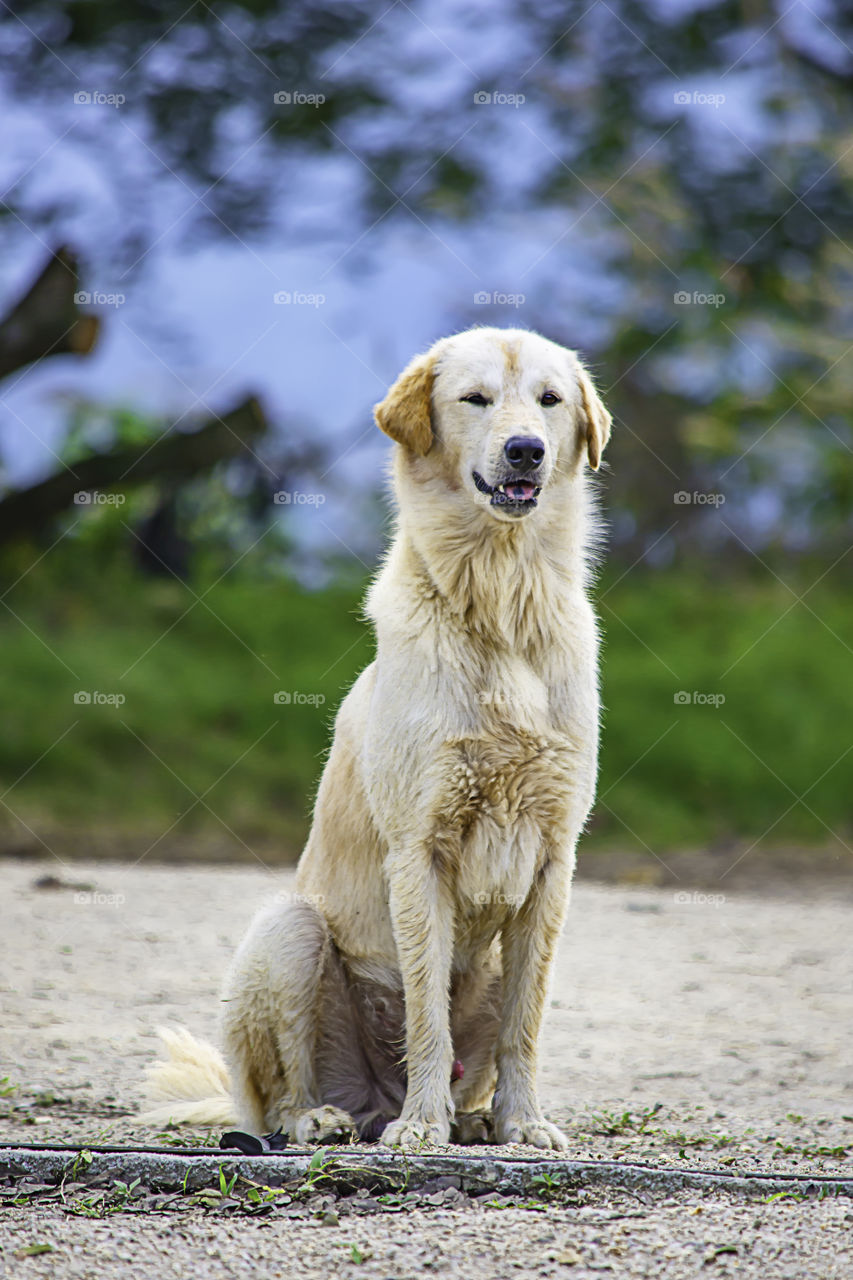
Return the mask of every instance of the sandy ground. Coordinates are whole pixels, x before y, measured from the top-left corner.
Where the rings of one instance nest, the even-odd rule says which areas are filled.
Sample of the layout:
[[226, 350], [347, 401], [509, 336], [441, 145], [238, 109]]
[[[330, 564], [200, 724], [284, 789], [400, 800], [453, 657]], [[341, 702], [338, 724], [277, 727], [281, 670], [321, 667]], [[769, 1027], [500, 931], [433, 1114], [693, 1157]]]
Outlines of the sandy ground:
[[[637, 1159], [682, 1166], [820, 1172], [847, 1171], [853, 1135], [853, 1021], [851, 1010], [850, 886], [840, 881], [830, 890], [800, 888], [794, 896], [722, 896], [699, 891], [578, 884], [560, 953], [543, 1045], [540, 1088], [546, 1112], [569, 1132], [571, 1156]], [[219, 985], [235, 945], [257, 905], [290, 879], [258, 868], [156, 868], [75, 861], [73, 867], [8, 861], [1, 864], [0, 1073], [16, 1089], [0, 1101], [0, 1141], [151, 1141], [133, 1116], [142, 1099], [143, 1065], [157, 1055], [156, 1026], [175, 1021], [215, 1038]], [[305, 1275], [340, 1269], [380, 1275], [469, 1274], [478, 1276], [567, 1274], [690, 1275], [719, 1271], [758, 1276], [850, 1277], [853, 1201], [739, 1204], [715, 1197], [646, 1204], [615, 1194], [606, 1202], [533, 1209], [444, 1203], [343, 1219], [346, 1231], [301, 1214], [234, 1223], [185, 1214], [177, 1221], [119, 1215], [95, 1223], [62, 1215], [61, 1206], [3, 1210], [0, 1275], [127, 1275], [153, 1272], [234, 1276], [252, 1259], [255, 1275], [287, 1275], [296, 1256]], [[14, 1259], [16, 1249], [52, 1241], [53, 1254]], [[59, 877], [65, 886], [34, 887], [41, 876]]]

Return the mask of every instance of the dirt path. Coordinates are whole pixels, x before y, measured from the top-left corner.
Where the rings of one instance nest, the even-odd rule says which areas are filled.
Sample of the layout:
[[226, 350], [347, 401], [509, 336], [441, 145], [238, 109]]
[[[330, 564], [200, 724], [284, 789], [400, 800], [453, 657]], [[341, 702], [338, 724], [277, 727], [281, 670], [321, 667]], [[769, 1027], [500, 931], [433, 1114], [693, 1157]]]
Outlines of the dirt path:
[[[853, 1136], [850, 888], [786, 897], [719, 897], [690, 890], [619, 888], [578, 884], [553, 988], [542, 1061], [541, 1091], [548, 1113], [570, 1133], [572, 1157], [608, 1156], [708, 1167], [824, 1172], [845, 1168]], [[157, 1053], [156, 1025], [179, 1020], [201, 1035], [215, 1036], [219, 984], [230, 956], [255, 907], [290, 878], [247, 868], [171, 869], [76, 862], [69, 868], [8, 862], [0, 866], [2, 935], [0, 1073], [19, 1088], [1, 1101], [0, 1140], [95, 1142], [151, 1139], [132, 1117], [141, 1100], [142, 1067]], [[614, 1195], [612, 1202], [528, 1211], [439, 1204], [355, 1223], [373, 1257], [354, 1264], [346, 1246], [312, 1217], [233, 1224], [182, 1217], [179, 1236], [209, 1276], [235, 1275], [243, 1253], [259, 1260], [256, 1275], [288, 1274], [284, 1251], [299, 1255], [306, 1274], [328, 1272], [331, 1257], [366, 1274], [421, 1275], [436, 1267], [480, 1276], [604, 1270], [627, 1275], [693, 1275], [702, 1272], [709, 1249], [716, 1268], [757, 1276], [850, 1276], [853, 1264], [842, 1248], [853, 1218], [851, 1202], [777, 1203], [759, 1209], [712, 1198], [698, 1205], [687, 1197], [647, 1207]], [[90, 1224], [45, 1210], [6, 1209], [4, 1220], [13, 1229], [0, 1256], [9, 1274], [134, 1275], [134, 1270], [109, 1270], [103, 1259], [125, 1237], [144, 1274], [179, 1224], [121, 1216]], [[63, 1253], [9, 1263], [10, 1250], [52, 1238]], [[78, 883], [81, 888], [33, 887], [43, 874]], [[739, 1253], [717, 1253], [734, 1231]]]

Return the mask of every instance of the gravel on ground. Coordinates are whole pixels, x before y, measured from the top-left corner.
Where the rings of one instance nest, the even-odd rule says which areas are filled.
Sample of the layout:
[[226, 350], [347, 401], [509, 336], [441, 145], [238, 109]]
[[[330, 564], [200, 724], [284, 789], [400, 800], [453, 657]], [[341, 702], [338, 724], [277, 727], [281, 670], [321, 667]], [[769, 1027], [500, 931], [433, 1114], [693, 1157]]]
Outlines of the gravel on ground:
[[[541, 1054], [540, 1090], [547, 1114], [566, 1129], [574, 1159], [641, 1160], [663, 1166], [849, 1176], [853, 1133], [850, 884], [842, 880], [774, 895], [578, 883], [559, 956]], [[749, 1201], [714, 1193], [645, 1198], [595, 1187], [556, 1202], [468, 1196], [449, 1186], [432, 1202], [357, 1205], [355, 1197], [276, 1204], [256, 1218], [191, 1201], [149, 1213], [113, 1203], [102, 1217], [87, 1218], [60, 1200], [3, 1208], [0, 1275], [66, 1276], [237, 1275], [313, 1274], [522, 1276], [611, 1274], [673, 1277], [714, 1274], [815, 1280], [853, 1275], [850, 1246], [853, 1205], [849, 1199]], [[67, 864], [0, 861], [3, 951], [0, 961], [0, 1142], [205, 1143], [210, 1135], [183, 1131], [157, 1135], [139, 1124], [144, 1064], [158, 1055], [157, 1025], [179, 1023], [215, 1039], [220, 983], [236, 943], [263, 898], [290, 884], [292, 873], [242, 867], [170, 867], [77, 861]]]

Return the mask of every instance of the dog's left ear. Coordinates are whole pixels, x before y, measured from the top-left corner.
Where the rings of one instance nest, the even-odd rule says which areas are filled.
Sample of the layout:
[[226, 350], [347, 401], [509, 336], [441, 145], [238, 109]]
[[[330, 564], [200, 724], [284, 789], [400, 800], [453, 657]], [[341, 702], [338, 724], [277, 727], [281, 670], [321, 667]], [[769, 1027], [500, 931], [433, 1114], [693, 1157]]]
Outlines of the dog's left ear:
[[432, 422], [431, 398], [435, 372], [435, 355], [428, 353], [416, 357], [398, 377], [383, 400], [374, 407], [375, 420], [380, 429], [394, 440], [419, 455], [427, 454], [432, 445], [434, 437]]
[[587, 453], [590, 467], [594, 470], [598, 470], [603, 452], [610, 436], [612, 417], [605, 407], [589, 376], [582, 366], [578, 364], [577, 375], [581, 395], [582, 409], [586, 424]]

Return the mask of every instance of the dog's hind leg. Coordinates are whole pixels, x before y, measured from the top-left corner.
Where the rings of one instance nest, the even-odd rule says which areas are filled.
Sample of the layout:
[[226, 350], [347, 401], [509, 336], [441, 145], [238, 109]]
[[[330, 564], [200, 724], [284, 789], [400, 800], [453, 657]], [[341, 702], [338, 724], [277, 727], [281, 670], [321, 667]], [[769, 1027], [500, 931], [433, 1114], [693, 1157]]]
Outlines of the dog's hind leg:
[[247, 1131], [259, 1134], [281, 1127], [295, 1144], [347, 1138], [356, 1130], [351, 1116], [336, 1107], [324, 1105], [318, 1094], [315, 1060], [321, 1004], [321, 989], [331, 944], [326, 922], [312, 904], [303, 898], [281, 897], [257, 915], [237, 953], [226, 985], [223, 1030], [239, 1121]]

